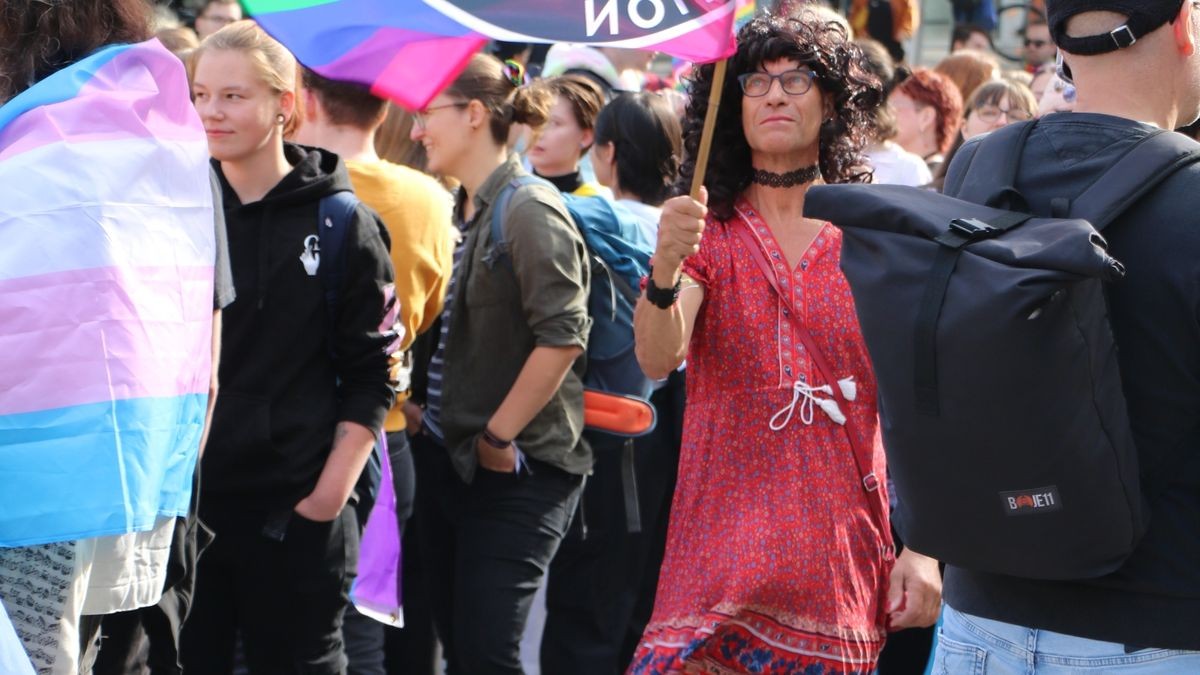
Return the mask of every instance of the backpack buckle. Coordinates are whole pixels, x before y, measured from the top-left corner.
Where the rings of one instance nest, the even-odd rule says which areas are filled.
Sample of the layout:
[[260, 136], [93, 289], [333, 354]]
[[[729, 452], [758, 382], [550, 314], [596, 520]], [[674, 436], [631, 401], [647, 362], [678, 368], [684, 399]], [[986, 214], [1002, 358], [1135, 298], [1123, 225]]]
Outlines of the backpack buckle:
[[973, 218], [964, 219], [958, 218], [950, 221], [949, 226], [949, 230], [953, 233], [972, 241], [993, 236], [1001, 232], [996, 228], [983, 221]]

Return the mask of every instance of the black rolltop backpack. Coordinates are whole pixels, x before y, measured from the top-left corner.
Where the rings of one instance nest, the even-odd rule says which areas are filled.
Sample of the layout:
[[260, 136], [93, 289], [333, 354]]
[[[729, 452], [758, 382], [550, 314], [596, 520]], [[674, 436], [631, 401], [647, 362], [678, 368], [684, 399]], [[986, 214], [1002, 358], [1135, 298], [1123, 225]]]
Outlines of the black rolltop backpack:
[[906, 546], [947, 563], [969, 569], [1036, 579], [1076, 579], [1100, 576], [1115, 570], [1136, 546], [1147, 525], [1137, 459], [1107, 313], [1104, 284], [1119, 282], [1125, 270], [1108, 252], [1100, 231], [1173, 172], [1199, 159], [1194, 142], [1176, 133], [1157, 132], [1137, 144], [1071, 203], [1056, 199], [1054, 214], [1032, 214], [1014, 187], [1022, 149], [1036, 122], [1008, 126], [983, 139], [954, 197], [900, 186], [838, 185], [812, 187], [806, 195], [805, 215], [829, 220], [844, 230], [841, 266], [850, 286], [879, 385], [881, 428], [897, 496], [896, 526]]

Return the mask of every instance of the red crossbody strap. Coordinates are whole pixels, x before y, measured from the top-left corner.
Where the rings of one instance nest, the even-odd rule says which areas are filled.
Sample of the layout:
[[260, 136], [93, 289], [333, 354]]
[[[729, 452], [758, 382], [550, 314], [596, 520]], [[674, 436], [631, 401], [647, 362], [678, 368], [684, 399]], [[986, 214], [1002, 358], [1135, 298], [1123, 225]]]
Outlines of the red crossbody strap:
[[[849, 410], [849, 404], [844, 398], [837, 383], [837, 378], [807, 329], [800, 320], [800, 315], [792, 305], [787, 295], [782, 292], [763, 247], [744, 215], [739, 213], [745, 226], [734, 228], [764, 275], [790, 313], [799, 338], [831, 390], [835, 400], [843, 410]], [[845, 431], [851, 444], [853, 457], [864, 488], [868, 492], [874, 492], [879, 489], [880, 482], [878, 476], [873, 472], [865, 471], [862, 462], [863, 453], [850, 415], [846, 415]], [[871, 499], [872, 505], [877, 500]], [[866, 453], [868, 457], [873, 453]]]

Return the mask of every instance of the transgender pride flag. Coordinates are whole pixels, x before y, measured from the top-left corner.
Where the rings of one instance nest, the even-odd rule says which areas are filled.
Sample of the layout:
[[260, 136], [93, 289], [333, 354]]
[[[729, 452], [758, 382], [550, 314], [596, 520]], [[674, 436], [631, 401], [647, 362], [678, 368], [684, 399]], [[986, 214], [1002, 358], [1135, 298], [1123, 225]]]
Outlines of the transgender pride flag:
[[206, 137], [190, 102], [183, 65], [155, 40], [141, 44], [109, 46], [40, 82], [0, 107], [0, 392], [0, 546], [17, 546], [150, 529], [157, 516], [185, 514], [205, 411], [210, 371], [214, 232]]

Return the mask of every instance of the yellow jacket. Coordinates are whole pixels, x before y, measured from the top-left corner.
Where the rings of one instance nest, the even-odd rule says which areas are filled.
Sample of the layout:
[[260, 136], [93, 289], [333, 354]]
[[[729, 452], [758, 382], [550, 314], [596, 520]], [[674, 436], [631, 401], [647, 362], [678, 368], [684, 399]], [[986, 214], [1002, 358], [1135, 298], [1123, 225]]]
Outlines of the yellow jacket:
[[[400, 321], [406, 331], [400, 349], [407, 350], [415, 337], [429, 328], [441, 313], [447, 284], [451, 276], [454, 233], [451, 217], [451, 197], [435, 179], [411, 168], [381, 160], [372, 162], [346, 161], [352, 184], [358, 197], [380, 215], [391, 237], [391, 257], [395, 271], [395, 294], [400, 306]], [[406, 426], [401, 406], [408, 396], [400, 393], [385, 422], [386, 431], [402, 431]]]

